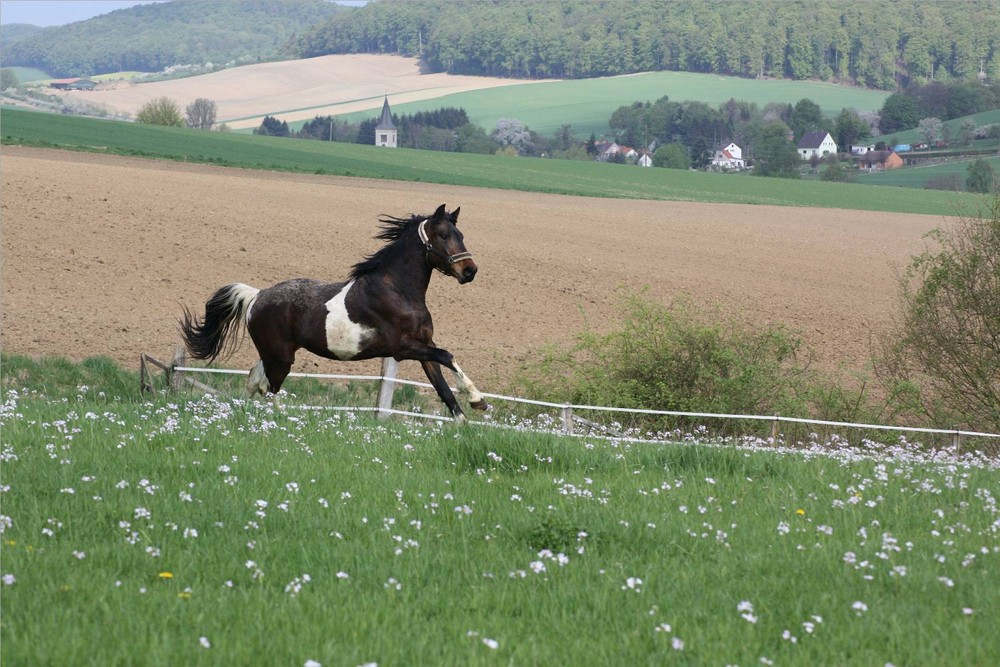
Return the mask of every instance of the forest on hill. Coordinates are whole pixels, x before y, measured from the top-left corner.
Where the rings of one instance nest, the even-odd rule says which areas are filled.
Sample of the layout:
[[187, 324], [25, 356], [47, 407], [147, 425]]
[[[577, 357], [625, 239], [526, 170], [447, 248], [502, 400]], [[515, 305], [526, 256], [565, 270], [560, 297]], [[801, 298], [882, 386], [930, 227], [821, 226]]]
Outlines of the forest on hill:
[[56, 77], [87, 76], [124, 71], [158, 72], [172, 66], [213, 63], [217, 66], [253, 63], [282, 57], [284, 47], [299, 34], [346, 9], [325, 0], [301, 0], [274, 2], [267, 0], [173, 0], [169, 2], [139, 5], [70, 24], [31, 31], [21, 26], [3, 26], [3, 39], [0, 43], [0, 59], [6, 67], [19, 66], [41, 69]]
[[1000, 74], [1000, 1], [858, 0], [747, 0], [743, 2], [706, 2], [702, 0], [666, 0], [586, 2], [575, 0], [536, 2], [529, 0], [382, 0], [336, 15], [293, 40], [289, 52], [298, 58], [338, 53], [396, 53], [421, 57], [432, 70], [460, 74], [529, 78], [586, 78], [646, 71], [675, 70], [753, 77], [836, 80], [887, 90], [931, 80], [976, 78], [982, 69], [993, 80]]

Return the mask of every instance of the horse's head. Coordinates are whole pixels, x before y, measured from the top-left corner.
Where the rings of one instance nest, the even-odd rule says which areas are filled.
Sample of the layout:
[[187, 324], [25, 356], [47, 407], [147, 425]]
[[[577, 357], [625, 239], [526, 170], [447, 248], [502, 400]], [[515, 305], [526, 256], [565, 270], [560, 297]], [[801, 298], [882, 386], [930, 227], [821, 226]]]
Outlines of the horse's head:
[[458, 230], [457, 225], [460, 207], [448, 214], [445, 210], [445, 205], [441, 204], [433, 215], [422, 221], [418, 228], [418, 234], [425, 248], [428, 261], [432, 267], [456, 278], [460, 284], [472, 282], [478, 270], [471, 253], [467, 251], [462, 232]]

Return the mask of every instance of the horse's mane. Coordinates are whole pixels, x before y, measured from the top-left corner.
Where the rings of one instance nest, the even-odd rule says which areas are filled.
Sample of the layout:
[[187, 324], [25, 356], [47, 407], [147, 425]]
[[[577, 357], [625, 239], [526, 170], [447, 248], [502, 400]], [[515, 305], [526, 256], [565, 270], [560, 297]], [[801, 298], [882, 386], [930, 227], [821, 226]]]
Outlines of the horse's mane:
[[371, 273], [375, 271], [383, 265], [387, 257], [394, 252], [398, 242], [409, 230], [414, 230], [419, 223], [429, 217], [424, 215], [411, 215], [407, 217], [397, 217], [383, 214], [378, 218], [381, 224], [380, 231], [373, 237], [388, 243], [373, 254], [366, 256], [364, 260], [353, 265], [350, 275], [352, 280]]

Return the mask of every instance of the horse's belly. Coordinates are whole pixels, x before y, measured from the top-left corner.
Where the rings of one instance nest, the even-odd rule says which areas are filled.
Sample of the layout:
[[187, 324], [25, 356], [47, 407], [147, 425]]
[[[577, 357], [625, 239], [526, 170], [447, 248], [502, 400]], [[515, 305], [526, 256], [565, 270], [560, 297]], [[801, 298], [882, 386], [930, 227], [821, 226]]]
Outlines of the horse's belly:
[[351, 320], [346, 307], [346, 296], [354, 284], [352, 280], [335, 296], [325, 304], [328, 312], [325, 322], [326, 345], [330, 353], [337, 359], [348, 360], [357, 357], [364, 349], [367, 341], [374, 330]]

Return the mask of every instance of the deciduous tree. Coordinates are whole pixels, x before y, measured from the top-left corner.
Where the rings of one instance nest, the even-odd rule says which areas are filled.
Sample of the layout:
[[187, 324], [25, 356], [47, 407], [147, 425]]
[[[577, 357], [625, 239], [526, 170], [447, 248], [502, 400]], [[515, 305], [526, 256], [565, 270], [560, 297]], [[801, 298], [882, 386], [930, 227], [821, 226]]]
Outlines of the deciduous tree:
[[186, 107], [186, 122], [188, 127], [195, 129], [210, 130], [215, 123], [217, 112], [217, 106], [214, 102], [205, 98], [198, 98]]
[[183, 126], [184, 121], [177, 103], [165, 96], [163, 96], [149, 101], [140, 108], [136, 115], [136, 121], [140, 123], [168, 126]]

